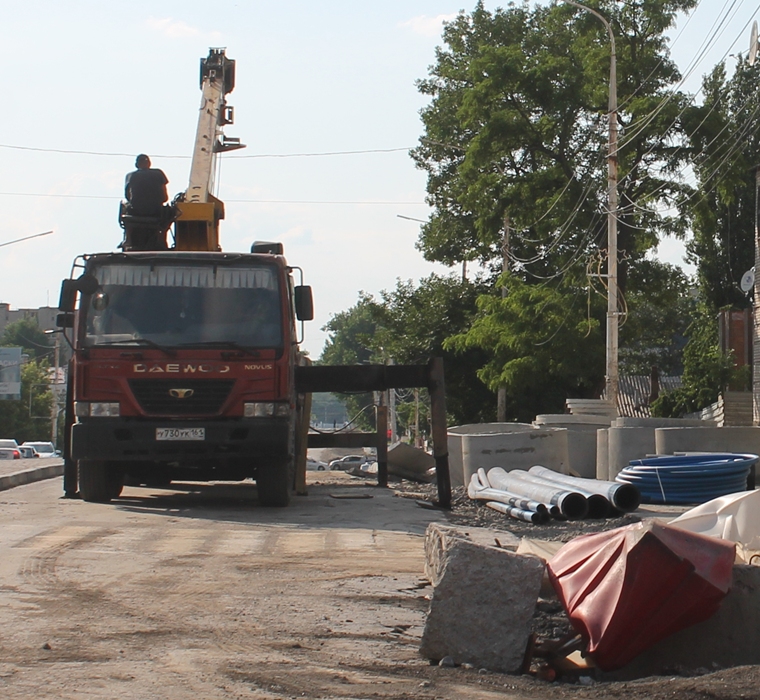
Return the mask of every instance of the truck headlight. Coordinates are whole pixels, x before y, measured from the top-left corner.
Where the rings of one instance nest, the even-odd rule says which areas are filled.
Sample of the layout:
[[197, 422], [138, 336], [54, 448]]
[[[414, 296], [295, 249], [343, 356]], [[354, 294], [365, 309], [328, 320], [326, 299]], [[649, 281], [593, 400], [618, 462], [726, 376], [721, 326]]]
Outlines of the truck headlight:
[[120, 406], [118, 402], [75, 402], [74, 407], [76, 417], [120, 417]]
[[287, 417], [289, 414], [289, 404], [284, 402], [248, 402], [244, 404], [244, 417], [248, 418], [273, 417]]

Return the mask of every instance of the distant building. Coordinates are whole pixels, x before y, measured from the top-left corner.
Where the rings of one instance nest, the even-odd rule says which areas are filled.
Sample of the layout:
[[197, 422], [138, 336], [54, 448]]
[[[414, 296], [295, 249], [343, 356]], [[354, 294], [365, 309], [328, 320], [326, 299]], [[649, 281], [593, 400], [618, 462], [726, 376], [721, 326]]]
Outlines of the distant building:
[[[7, 325], [20, 320], [30, 320], [37, 323], [40, 329], [44, 331], [51, 330], [58, 330], [56, 323], [57, 316], [60, 312], [58, 308], [46, 306], [35, 309], [24, 309], [12, 310], [9, 303], [0, 303], [0, 336], [4, 332]], [[61, 339], [60, 346], [59, 364], [63, 365], [67, 363], [71, 355], [71, 350], [67, 342]], [[50, 359], [50, 364], [53, 365], [53, 357], [51, 354]], [[51, 338], [51, 352], [53, 349], [53, 341]]]
[[0, 303], [0, 334], [4, 331], [6, 326], [10, 323], [24, 319], [35, 321], [42, 330], [53, 330], [57, 329], [56, 322], [56, 318], [59, 312], [58, 307], [41, 307], [37, 309], [25, 309], [11, 310], [9, 303]]

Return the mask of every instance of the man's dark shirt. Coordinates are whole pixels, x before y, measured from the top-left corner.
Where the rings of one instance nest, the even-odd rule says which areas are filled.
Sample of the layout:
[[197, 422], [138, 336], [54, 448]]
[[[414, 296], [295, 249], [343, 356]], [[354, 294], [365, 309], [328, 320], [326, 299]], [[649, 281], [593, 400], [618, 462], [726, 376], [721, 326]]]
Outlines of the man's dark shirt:
[[161, 169], [138, 169], [126, 175], [125, 188], [125, 195], [132, 208], [132, 213], [138, 216], [156, 216], [160, 214], [162, 205], [167, 199], [165, 187], [169, 181]]

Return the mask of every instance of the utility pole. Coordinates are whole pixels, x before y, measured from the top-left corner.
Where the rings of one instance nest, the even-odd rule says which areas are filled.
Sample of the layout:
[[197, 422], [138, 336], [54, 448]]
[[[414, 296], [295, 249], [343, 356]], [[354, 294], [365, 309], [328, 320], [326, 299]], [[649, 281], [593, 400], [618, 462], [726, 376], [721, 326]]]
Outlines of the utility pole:
[[567, 3], [590, 13], [602, 22], [609, 36], [611, 50], [608, 107], [609, 140], [608, 145], [608, 225], [607, 276], [608, 301], [606, 323], [606, 398], [610, 400], [617, 412], [619, 388], [618, 355], [618, 250], [617, 240], [618, 196], [617, 115], [616, 60], [616, 51], [614, 35], [611, 25], [605, 17], [595, 10], [572, 0], [563, 0]]
[[[508, 212], [504, 217], [504, 231], [502, 244], [501, 248], [502, 252], [502, 274], [506, 273], [509, 269], [509, 232], [510, 222]], [[502, 385], [498, 387], [497, 398], [497, 422], [506, 422], [506, 387]], [[501, 294], [503, 300], [507, 295], [507, 288], [503, 285], [501, 289]]]

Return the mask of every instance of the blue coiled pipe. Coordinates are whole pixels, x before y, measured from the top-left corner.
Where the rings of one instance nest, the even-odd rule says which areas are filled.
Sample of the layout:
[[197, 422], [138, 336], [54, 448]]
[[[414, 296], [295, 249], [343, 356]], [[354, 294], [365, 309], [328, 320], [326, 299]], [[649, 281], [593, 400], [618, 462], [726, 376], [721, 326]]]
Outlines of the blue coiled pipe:
[[643, 503], [683, 505], [703, 503], [727, 494], [745, 490], [750, 470], [760, 457], [752, 454], [720, 453], [697, 455], [655, 457], [631, 461], [616, 477], [616, 482], [633, 484], [639, 488]]

